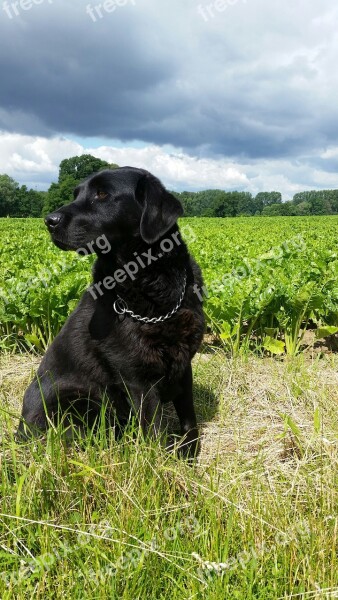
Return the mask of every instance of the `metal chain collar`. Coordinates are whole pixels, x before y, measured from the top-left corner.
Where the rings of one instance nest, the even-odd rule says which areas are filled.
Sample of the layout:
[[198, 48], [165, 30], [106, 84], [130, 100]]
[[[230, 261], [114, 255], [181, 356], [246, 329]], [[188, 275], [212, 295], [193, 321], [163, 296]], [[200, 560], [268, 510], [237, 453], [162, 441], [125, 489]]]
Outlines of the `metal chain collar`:
[[174, 309], [173, 309], [165, 315], [158, 317], [148, 318], [150, 317], [144, 317], [136, 314], [128, 308], [127, 302], [119, 296], [113, 305], [114, 311], [119, 315], [123, 315], [127, 314], [136, 320], [142, 322], [147, 323], [158, 323], [163, 322], [171, 318], [180, 308], [184, 298], [186, 290], [187, 277], [185, 273], [183, 288], [182, 293], [178, 302]]

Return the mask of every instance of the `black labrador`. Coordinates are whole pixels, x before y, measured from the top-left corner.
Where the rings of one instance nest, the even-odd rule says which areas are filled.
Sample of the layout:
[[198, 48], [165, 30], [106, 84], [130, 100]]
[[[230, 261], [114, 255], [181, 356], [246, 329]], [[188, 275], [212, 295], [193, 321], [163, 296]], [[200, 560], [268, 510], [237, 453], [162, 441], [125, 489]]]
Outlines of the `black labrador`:
[[180, 234], [176, 219], [184, 213], [180, 202], [168, 192], [157, 178], [143, 169], [125, 167], [99, 172], [89, 177], [74, 190], [74, 201], [47, 216], [45, 222], [55, 245], [61, 249], [98, 254], [93, 271], [93, 284], [86, 292], [43, 358], [35, 378], [25, 393], [18, 435], [23, 438], [43, 431], [61, 415], [71, 415], [71, 423], [79, 425], [85, 415], [87, 424], [94, 424], [102, 406], [102, 397], [107, 398], [116, 422], [126, 423], [132, 411], [137, 415], [144, 434], [160, 435], [163, 431], [161, 409], [162, 403], [172, 400], [180, 422], [182, 440], [178, 450], [185, 456], [197, 455], [199, 447], [197, 426], [193, 400], [191, 360], [199, 347], [204, 333], [204, 318], [200, 295], [194, 292], [203, 285], [199, 267], [190, 256]]

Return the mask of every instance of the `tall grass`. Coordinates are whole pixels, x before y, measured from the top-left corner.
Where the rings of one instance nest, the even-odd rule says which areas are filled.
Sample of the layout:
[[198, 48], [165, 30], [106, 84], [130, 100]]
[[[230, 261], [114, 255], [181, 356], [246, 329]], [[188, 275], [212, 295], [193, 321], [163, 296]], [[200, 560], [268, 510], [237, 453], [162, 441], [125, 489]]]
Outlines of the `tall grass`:
[[[195, 373], [200, 420], [209, 420], [217, 408], [219, 414], [214, 424], [206, 425], [202, 456], [192, 467], [164, 451], [156, 442], [144, 441], [135, 422], [131, 423], [119, 441], [103, 427], [70, 446], [65, 443], [62, 427], [51, 429], [45, 439], [19, 445], [13, 439], [13, 410], [3, 402], [0, 414], [1, 461], [0, 512], [0, 593], [1, 599], [52, 598], [196, 599], [224, 599], [333, 598], [338, 589], [337, 535], [338, 452], [325, 418], [315, 414], [313, 428], [306, 429], [293, 417], [287, 418], [281, 406], [280, 436], [272, 435], [271, 445], [278, 439], [286, 451], [275, 463], [269, 458], [270, 446], [256, 445], [256, 429], [252, 433], [252, 447], [245, 451], [243, 439], [225, 453], [222, 441], [225, 425], [228, 437], [235, 441], [238, 434], [231, 427], [245, 405], [244, 394], [253, 397], [253, 388], [245, 392], [245, 375], [250, 367], [244, 362], [238, 367], [221, 356], [214, 360], [197, 363]], [[298, 364], [285, 370], [285, 376], [291, 384], [292, 403], [309, 403], [310, 392], [303, 395], [307, 381]], [[242, 388], [236, 387], [237, 416], [228, 412], [235, 400], [228, 404], [222, 399], [224, 393], [231, 398], [230, 381], [241, 381]], [[212, 407], [211, 388], [219, 405]], [[226, 370], [225, 379], [220, 379], [221, 369]], [[255, 426], [263, 428], [263, 418]]]

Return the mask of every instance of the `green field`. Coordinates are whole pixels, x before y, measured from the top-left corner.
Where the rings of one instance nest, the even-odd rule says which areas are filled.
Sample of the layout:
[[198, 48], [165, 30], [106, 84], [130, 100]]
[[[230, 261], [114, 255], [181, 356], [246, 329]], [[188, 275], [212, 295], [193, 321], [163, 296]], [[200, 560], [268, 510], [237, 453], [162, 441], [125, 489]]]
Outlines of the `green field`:
[[[234, 353], [249, 347], [278, 354], [295, 354], [301, 346], [304, 331], [309, 325], [321, 337], [336, 333], [338, 327], [338, 216], [329, 217], [209, 219], [186, 219], [181, 221], [183, 232], [196, 259], [202, 267], [208, 295], [205, 307], [209, 325], [220, 338], [228, 350]], [[73, 253], [64, 253], [53, 246], [41, 220], [16, 220], [2, 219], [0, 223], [0, 328], [2, 347], [12, 347], [20, 342], [42, 349], [58, 331], [90, 280], [90, 257], [80, 257]]]
[[[136, 423], [131, 423], [121, 440], [103, 429], [70, 447], [65, 445], [62, 426], [50, 430], [45, 438], [19, 446], [13, 437], [24, 392], [46, 346], [56, 334], [89, 281], [91, 259], [60, 251], [52, 245], [41, 220], [0, 219], [0, 600], [17, 600], [54, 598], [148, 600], [316, 600], [338, 598], [338, 356], [327, 349], [323, 337], [337, 338], [338, 320], [338, 217], [315, 217], [309, 218], [185, 219], [180, 222], [189, 247], [203, 269], [208, 295], [205, 308], [211, 332], [193, 363], [195, 400], [203, 447], [197, 462], [191, 466], [164, 451], [156, 442], [144, 441]], [[169, 410], [168, 417], [175, 428], [174, 416]]]

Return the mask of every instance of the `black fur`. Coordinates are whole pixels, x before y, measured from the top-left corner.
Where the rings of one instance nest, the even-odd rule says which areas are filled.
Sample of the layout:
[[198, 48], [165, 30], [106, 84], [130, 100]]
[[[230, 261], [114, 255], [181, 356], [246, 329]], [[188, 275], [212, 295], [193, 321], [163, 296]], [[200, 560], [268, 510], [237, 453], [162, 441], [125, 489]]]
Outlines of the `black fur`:
[[[173, 402], [180, 421], [181, 433], [185, 437], [181, 446], [182, 454], [195, 455], [198, 450], [198, 433], [193, 403], [191, 361], [200, 345], [204, 330], [204, 318], [201, 302], [193, 290], [194, 285], [203, 286], [199, 268], [190, 256], [180, 235], [176, 220], [183, 212], [180, 202], [164, 188], [158, 179], [143, 169], [126, 167], [94, 174], [75, 189], [73, 202], [57, 210], [45, 219], [55, 245], [65, 250], [76, 250], [89, 247], [98, 255], [93, 272], [93, 285], [101, 283], [142, 253], [156, 257], [163, 255], [139, 270], [133, 280], [128, 277], [111, 289], [93, 287], [85, 292], [76, 308], [44, 356], [35, 378], [25, 393], [22, 414], [18, 432], [20, 437], [47, 430], [49, 417], [52, 421], [60, 411], [68, 414], [84, 416], [92, 423], [98, 414], [105, 393], [118, 420], [123, 423], [129, 418], [131, 406], [139, 418], [143, 431], [157, 435], [162, 431], [161, 404], [169, 400]], [[119, 294], [134, 313], [151, 318], [167, 314], [176, 306], [182, 293], [185, 278], [187, 278], [186, 291], [180, 308], [170, 319], [161, 323], [145, 324], [125, 315], [120, 317], [112, 308]], [[163, 239], [173, 239], [176, 235], [173, 250], [163, 253], [160, 246]], [[110, 251], [98, 241], [104, 235], [109, 242]]]

